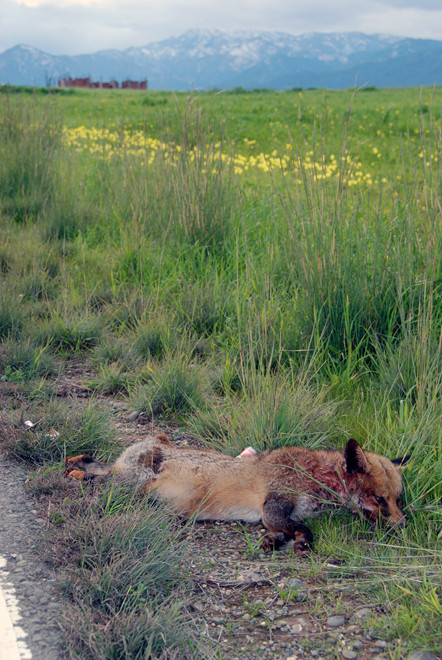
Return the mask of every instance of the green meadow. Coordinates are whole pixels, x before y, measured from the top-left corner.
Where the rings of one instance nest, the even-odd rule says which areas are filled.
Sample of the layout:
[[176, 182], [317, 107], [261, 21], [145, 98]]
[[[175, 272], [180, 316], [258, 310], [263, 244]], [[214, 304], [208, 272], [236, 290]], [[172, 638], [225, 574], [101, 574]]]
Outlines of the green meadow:
[[[351, 436], [367, 449], [393, 457], [412, 455], [404, 476], [403, 502], [408, 525], [391, 533], [373, 528], [345, 513], [312, 521], [316, 542], [308, 569], [319, 575], [329, 556], [339, 558], [338, 580], [384, 608], [369, 625], [397, 643], [391, 658], [404, 658], [414, 649], [441, 650], [440, 572], [442, 457], [442, 223], [441, 119], [442, 88], [382, 90], [366, 87], [357, 91], [297, 90], [278, 92], [262, 90], [184, 94], [93, 90], [47, 94], [12, 88], [0, 94], [0, 381], [4, 424], [15, 423], [15, 433], [2, 433], [3, 450], [32, 469], [38, 495], [58, 490], [69, 500], [57, 476], [66, 455], [87, 451], [104, 458], [119, 452], [103, 402], [121, 398], [157, 424], [179, 427], [198, 441], [234, 455], [250, 444], [260, 451], [288, 444], [341, 448]], [[155, 622], [171, 616], [171, 638], [137, 621], [129, 652], [112, 650], [123, 633], [112, 627], [111, 650], [103, 651], [104, 640], [93, 640], [87, 624], [104, 605], [97, 605], [97, 583], [82, 591], [82, 604], [70, 603], [79, 657], [169, 657], [196, 643], [175, 604], [162, 596], [179, 586], [179, 552], [163, 561], [157, 585], [148, 575]], [[94, 519], [102, 544], [112, 515], [134, 517], [133, 504], [117, 493], [118, 506], [91, 504], [88, 518], [69, 503], [68, 512], [87, 527]], [[60, 398], [57, 387], [67, 369], [79, 373], [92, 396], [86, 409]], [[150, 540], [166, 525], [154, 510], [135, 523]], [[85, 535], [76, 539], [75, 567], [65, 566], [74, 585], [84, 560]], [[140, 593], [111, 605], [129, 620]], [[42, 430], [30, 436], [16, 420], [42, 418]], [[50, 428], [62, 429], [60, 438], [47, 437]], [[122, 550], [132, 545], [121, 531]], [[111, 598], [103, 585], [103, 603]]]

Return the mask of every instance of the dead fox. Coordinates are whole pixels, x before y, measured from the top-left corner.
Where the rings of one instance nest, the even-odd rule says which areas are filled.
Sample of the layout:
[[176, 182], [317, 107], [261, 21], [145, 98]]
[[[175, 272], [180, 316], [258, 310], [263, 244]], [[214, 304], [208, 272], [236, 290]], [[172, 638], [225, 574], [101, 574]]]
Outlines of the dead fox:
[[255, 523], [261, 521], [269, 533], [262, 538], [263, 549], [274, 549], [289, 541], [295, 551], [305, 551], [312, 545], [313, 536], [309, 528], [300, 522], [314, 513], [332, 507], [345, 506], [373, 521], [393, 526], [405, 523], [400, 501], [402, 487], [400, 473], [403, 465], [409, 457], [391, 460], [378, 454], [363, 451], [354, 439], [349, 440], [341, 451], [311, 450], [302, 447], [290, 446], [243, 458], [234, 458], [211, 449], [179, 448], [164, 433], [156, 437], [150, 437], [127, 448], [112, 465], [104, 464], [85, 454], [68, 458], [65, 474], [80, 480], [114, 475], [146, 493], [154, 490], [159, 498], [168, 501], [176, 513], [188, 517], [195, 516], [196, 520], [239, 520]]

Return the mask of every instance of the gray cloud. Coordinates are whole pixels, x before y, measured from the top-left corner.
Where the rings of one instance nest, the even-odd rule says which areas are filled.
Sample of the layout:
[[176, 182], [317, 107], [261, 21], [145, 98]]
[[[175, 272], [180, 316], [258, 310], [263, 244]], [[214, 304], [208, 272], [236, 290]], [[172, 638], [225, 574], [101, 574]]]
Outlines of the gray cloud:
[[375, 0], [371, 2], [356, 0], [311, 0], [307, 3], [303, 0], [271, 0], [223, 0], [222, 5], [216, 0], [131, 0], [105, 0], [102, 4], [57, 6], [57, 4], [43, 4], [37, 7], [31, 7], [8, 0], [0, 0], [2, 27], [0, 38], [0, 52], [19, 43], [30, 45], [55, 54], [70, 54], [90, 52], [110, 48], [123, 49], [132, 46], [139, 46], [177, 34], [194, 27], [226, 29], [261, 29], [276, 30], [297, 34], [308, 32], [356, 31], [438, 39], [442, 39], [442, 8], [440, 0]]

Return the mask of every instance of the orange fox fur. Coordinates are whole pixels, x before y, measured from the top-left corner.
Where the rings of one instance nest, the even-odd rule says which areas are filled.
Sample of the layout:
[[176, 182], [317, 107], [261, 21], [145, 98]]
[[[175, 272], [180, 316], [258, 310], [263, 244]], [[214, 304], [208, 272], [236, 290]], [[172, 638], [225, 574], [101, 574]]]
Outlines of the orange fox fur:
[[156, 437], [150, 437], [127, 448], [111, 466], [84, 455], [68, 458], [66, 474], [77, 479], [84, 479], [114, 475], [147, 493], [154, 489], [158, 497], [168, 501], [177, 513], [186, 517], [195, 516], [197, 520], [242, 520], [248, 522], [262, 522], [269, 532], [263, 539], [262, 546], [267, 549], [278, 547], [290, 540], [295, 550], [302, 551], [312, 545], [312, 532], [300, 521], [329, 506], [346, 506], [374, 521], [381, 521], [391, 526], [404, 523], [404, 519], [399, 500], [402, 488], [400, 473], [402, 463], [408, 459], [390, 460], [378, 454], [363, 451], [355, 440], [349, 440], [343, 451], [314, 450], [293, 446], [264, 452], [255, 456], [235, 458], [210, 449], [178, 448], [164, 433]]

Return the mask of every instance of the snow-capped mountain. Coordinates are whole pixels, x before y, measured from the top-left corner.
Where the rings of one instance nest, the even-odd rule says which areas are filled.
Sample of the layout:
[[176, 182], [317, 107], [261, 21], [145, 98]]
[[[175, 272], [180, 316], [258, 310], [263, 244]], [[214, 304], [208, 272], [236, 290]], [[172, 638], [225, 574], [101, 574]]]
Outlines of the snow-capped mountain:
[[355, 82], [383, 87], [442, 84], [442, 41], [411, 39], [382, 35], [368, 35], [361, 33], [310, 33], [296, 36], [280, 32], [250, 31], [222, 32], [218, 30], [190, 30], [181, 35], [141, 47], [124, 50], [106, 50], [78, 56], [52, 55], [28, 46], [16, 46], [0, 54], [0, 83], [32, 85], [41, 86], [55, 84], [61, 76], [90, 77], [95, 80], [149, 79], [149, 88], [178, 90], [243, 87], [248, 88], [265, 87], [277, 89], [286, 89], [294, 87], [317, 87], [340, 88], [352, 87]]

